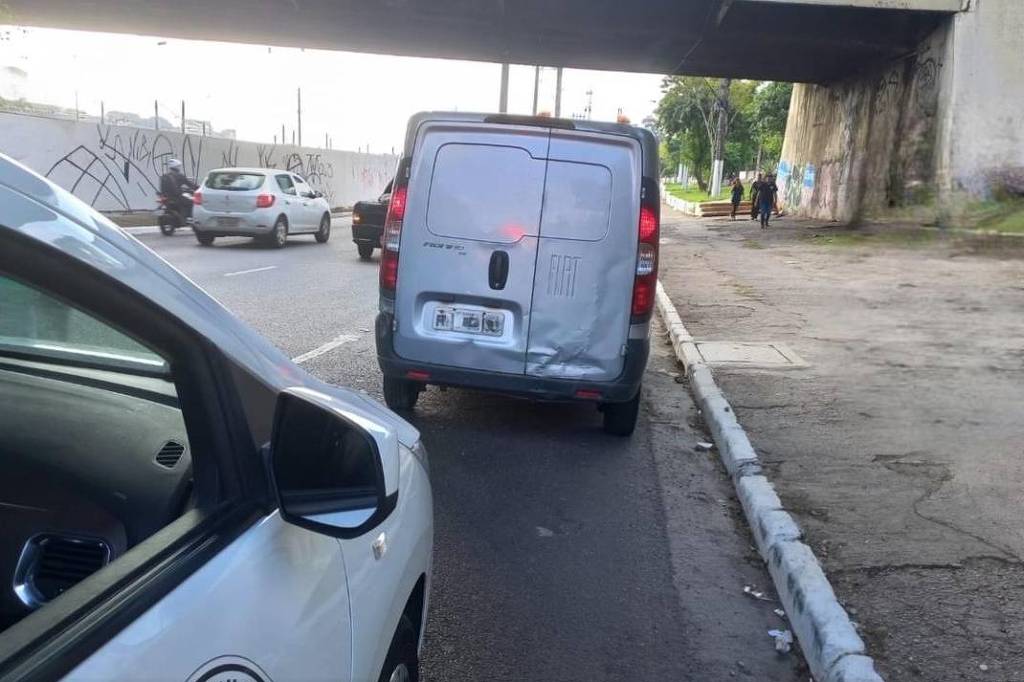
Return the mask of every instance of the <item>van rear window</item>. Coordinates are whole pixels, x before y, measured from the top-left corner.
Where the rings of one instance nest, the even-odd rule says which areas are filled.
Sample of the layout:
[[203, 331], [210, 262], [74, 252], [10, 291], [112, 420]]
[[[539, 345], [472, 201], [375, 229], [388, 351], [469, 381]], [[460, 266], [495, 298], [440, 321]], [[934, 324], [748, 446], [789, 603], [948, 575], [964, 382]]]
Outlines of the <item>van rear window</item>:
[[262, 186], [265, 176], [257, 173], [229, 172], [219, 171], [208, 174], [206, 182], [206, 187], [212, 189], [234, 191], [245, 191], [258, 189]]
[[537, 236], [544, 186], [545, 160], [532, 157], [526, 149], [514, 146], [450, 143], [442, 146], [436, 154], [431, 182], [427, 213], [427, 228], [436, 236], [503, 243], [515, 243], [523, 236]]

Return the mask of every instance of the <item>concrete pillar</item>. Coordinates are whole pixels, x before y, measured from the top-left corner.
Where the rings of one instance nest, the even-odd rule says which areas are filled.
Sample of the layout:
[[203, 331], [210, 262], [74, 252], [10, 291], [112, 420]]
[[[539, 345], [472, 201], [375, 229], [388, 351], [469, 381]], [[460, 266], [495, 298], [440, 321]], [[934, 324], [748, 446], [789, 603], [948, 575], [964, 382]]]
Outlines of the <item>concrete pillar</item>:
[[500, 89], [499, 100], [499, 113], [507, 113], [508, 107], [509, 66], [508, 62], [501, 65]]

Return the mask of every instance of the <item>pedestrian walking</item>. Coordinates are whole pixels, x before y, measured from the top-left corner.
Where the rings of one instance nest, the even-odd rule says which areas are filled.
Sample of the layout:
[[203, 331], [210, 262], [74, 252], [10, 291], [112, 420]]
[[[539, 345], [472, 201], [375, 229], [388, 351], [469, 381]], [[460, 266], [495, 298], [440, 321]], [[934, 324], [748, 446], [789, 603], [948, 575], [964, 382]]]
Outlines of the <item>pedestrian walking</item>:
[[774, 181], [774, 176], [768, 175], [760, 185], [757, 196], [757, 204], [760, 215], [760, 222], [762, 230], [769, 228], [769, 221], [776, 204], [778, 188]]
[[731, 219], [735, 221], [736, 217], [737, 211], [744, 195], [744, 188], [741, 181], [738, 176], [733, 178], [731, 192], [731, 205], [732, 203]]
[[758, 193], [760, 187], [763, 182], [764, 177], [762, 173], [758, 173], [757, 178], [751, 185], [750, 199], [751, 203], [751, 220], [756, 220], [759, 214]]

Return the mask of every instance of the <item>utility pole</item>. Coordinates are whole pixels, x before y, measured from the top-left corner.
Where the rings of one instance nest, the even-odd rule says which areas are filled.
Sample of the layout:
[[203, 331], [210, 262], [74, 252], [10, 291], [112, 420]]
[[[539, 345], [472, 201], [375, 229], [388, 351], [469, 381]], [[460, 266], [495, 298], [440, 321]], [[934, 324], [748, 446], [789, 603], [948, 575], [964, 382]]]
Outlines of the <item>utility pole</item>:
[[326, 150], [328, 147], [328, 133], [325, 132], [324, 143], [324, 149]]
[[555, 110], [554, 114], [556, 118], [561, 117], [561, 107], [562, 85], [562, 67], [558, 66], [556, 73], [556, 85], [555, 106]]
[[101, 124], [105, 124], [105, 105], [104, 101], [101, 100], [100, 104], [101, 106], [101, 114], [100, 119]]
[[508, 107], [509, 68], [509, 63], [503, 63], [501, 67], [500, 93], [499, 98], [499, 113], [507, 113]]
[[298, 137], [298, 146], [302, 146], [302, 111], [301, 92], [301, 88], [297, 88], [297, 113], [298, 123], [297, 127]]
[[181, 102], [181, 132], [184, 134], [186, 131], [185, 116], [185, 102], [183, 99]]
[[729, 109], [729, 94], [731, 79], [727, 78], [722, 78], [719, 83], [719, 87], [715, 110], [717, 117], [717, 130], [713, 158], [711, 195], [714, 199], [721, 193], [724, 167], [724, 157], [725, 139], [727, 134]]
[[154, 129], [159, 131], [159, 118], [158, 101], [154, 99]]
[[535, 66], [535, 74], [534, 83], [533, 100], [532, 113], [535, 117], [538, 112], [538, 95], [539, 87], [540, 65]]
[[282, 145], [286, 144], [285, 124], [281, 124], [281, 135], [280, 139]]
[[592, 89], [588, 89], [585, 94], [587, 95], [587, 103], [584, 112], [584, 117], [587, 121], [591, 119], [592, 111], [592, 103], [593, 91]]
[[79, 103], [78, 94], [78, 90], [75, 90], [75, 118], [77, 122], [80, 118]]

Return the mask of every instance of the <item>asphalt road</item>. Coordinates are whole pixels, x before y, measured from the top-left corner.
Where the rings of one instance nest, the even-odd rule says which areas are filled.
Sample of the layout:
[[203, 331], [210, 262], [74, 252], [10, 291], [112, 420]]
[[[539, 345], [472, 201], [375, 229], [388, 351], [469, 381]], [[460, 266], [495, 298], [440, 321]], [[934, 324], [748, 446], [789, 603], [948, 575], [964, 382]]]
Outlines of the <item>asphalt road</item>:
[[[599, 413], [590, 405], [545, 405], [463, 391], [430, 389], [423, 394], [412, 421], [419, 427], [430, 452], [436, 516], [435, 572], [422, 668], [425, 680], [804, 680], [798, 655], [777, 656], [767, 630], [787, 626], [772, 610], [779, 605], [743, 595], [744, 584], [770, 591], [770, 580], [753, 550], [728, 482], [714, 454], [694, 448], [705, 437], [685, 386], [674, 381], [678, 372], [659, 336], [646, 377], [640, 424], [632, 439], [616, 439], [601, 432]], [[221, 239], [213, 248], [199, 248], [191, 234], [138, 236], [240, 316], [320, 378], [381, 396], [372, 332], [377, 298], [377, 260], [360, 262], [348, 237], [348, 219], [337, 219], [330, 243], [319, 246], [310, 236], [294, 237], [284, 250], [265, 249], [242, 238]]]

